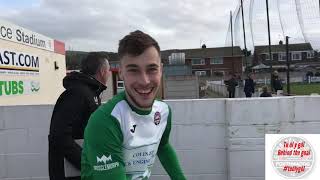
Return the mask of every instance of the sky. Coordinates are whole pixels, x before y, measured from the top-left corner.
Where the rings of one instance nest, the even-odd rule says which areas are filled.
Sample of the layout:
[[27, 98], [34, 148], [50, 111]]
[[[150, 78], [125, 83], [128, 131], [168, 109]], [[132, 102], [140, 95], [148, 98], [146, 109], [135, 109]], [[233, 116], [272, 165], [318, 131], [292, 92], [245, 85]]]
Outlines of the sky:
[[55, 39], [65, 42], [67, 50], [95, 51], [103, 51], [116, 52], [119, 40], [124, 36], [133, 31], [138, 30], [148, 33], [158, 41], [162, 50], [170, 49], [199, 48], [201, 44], [205, 43], [208, 47], [220, 47], [225, 45], [225, 41], [228, 28], [230, 11], [234, 11], [237, 4], [237, 0], [212, 0], [208, 1], [190, 0], [0, 0], [0, 18], [15, 24]]
[[[243, 48], [243, 39], [241, 15], [235, 12], [240, 0], [209, 0], [205, 1], [193, 0], [0, 0], [0, 18], [52, 38], [65, 42], [67, 50], [94, 51], [100, 51], [117, 52], [118, 43], [121, 38], [133, 31], [140, 30], [151, 35], [158, 41], [162, 50], [171, 49], [180, 49], [199, 48], [203, 43], [208, 47], [216, 47], [231, 46], [229, 26], [230, 11], [234, 11], [234, 44]], [[269, 0], [271, 36], [272, 44], [278, 44], [279, 40], [284, 40], [284, 36], [290, 36], [290, 43], [299, 43], [310, 42], [315, 49], [320, 49], [320, 14], [318, 0]], [[246, 25], [247, 47], [252, 49], [254, 45], [267, 45], [268, 43], [265, 0], [244, 0], [244, 12]], [[250, 2], [253, 2], [252, 7], [253, 11], [252, 22], [253, 26], [252, 33], [248, 22]], [[304, 20], [303, 24], [299, 23], [298, 16], [299, 12]], [[295, 2], [299, 2], [298, 7]], [[279, 15], [281, 16], [281, 25]]]

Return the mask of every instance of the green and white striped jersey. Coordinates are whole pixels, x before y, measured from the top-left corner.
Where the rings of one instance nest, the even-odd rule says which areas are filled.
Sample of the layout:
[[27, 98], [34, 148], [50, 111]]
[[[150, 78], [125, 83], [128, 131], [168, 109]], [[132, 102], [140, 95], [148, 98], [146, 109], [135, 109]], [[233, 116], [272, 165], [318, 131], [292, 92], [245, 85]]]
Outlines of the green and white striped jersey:
[[103, 105], [95, 112], [91, 116], [85, 131], [84, 147], [83, 147], [81, 175], [83, 180], [139, 180], [148, 179], [151, 174], [151, 170], [157, 154], [162, 164], [172, 179], [185, 179], [179, 164], [175, 153], [169, 142], [169, 136], [171, 128], [171, 111], [168, 105], [163, 102], [155, 100], [150, 111], [142, 111], [130, 105], [125, 97], [125, 93], [122, 92], [107, 103]]

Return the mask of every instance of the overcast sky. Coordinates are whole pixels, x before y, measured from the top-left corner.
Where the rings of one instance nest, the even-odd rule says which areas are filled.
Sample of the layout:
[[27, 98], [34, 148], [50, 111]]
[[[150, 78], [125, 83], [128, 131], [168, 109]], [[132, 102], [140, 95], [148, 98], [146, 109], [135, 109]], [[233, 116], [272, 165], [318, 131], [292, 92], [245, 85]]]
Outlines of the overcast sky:
[[1, 11], [0, 18], [42, 34], [66, 42], [66, 49], [92, 51], [102, 50], [103, 51], [117, 51], [118, 42], [122, 37], [130, 32], [138, 29], [148, 33], [154, 37], [159, 43], [162, 49], [169, 49], [196, 48], [200, 47], [200, 41], [204, 42], [209, 47], [217, 47], [225, 45], [225, 40], [228, 27], [230, 10], [234, 10], [237, 4], [237, 0], [212, 0], [208, 1], [190, 0], [0, 0], [1, 4], [0, 11]]
[[[225, 45], [228, 30], [230, 10], [234, 11], [241, 0], [209, 0], [205, 1], [195, 0], [0, 0], [0, 18], [58, 40], [65, 42], [67, 50], [101, 51], [117, 51], [118, 42], [122, 37], [130, 32], [138, 29], [150, 34], [158, 41], [162, 50], [169, 49], [199, 48], [201, 43], [205, 43], [209, 47], [220, 47]], [[291, 37], [290, 41], [293, 43], [299, 43], [304, 42], [297, 15], [295, 0], [269, 0], [270, 7], [271, 27], [271, 37], [273, 45], [278, 43], [286, 35]], [[301, 4], [301, 12], [306, 18], [304, 22], [305, 33], [308, 39], [316, 48], [320, 48], [320, 31], [319, 0], [300, 0]], [[253, 38], [256, 45], [268, 45], [267, 34], [265, 0], [255, 0], [253, 7]], [[236, 24], [234, 28], [238, 30], [235, 34], [235, 44], [243, 46], [242, 27], [241, 23]], [[249, 0], [244, 0], [245, 6], [245, 17], [248, 19]], [[251, 36], [247, 34], [247, 47], [253, 47]], [[246, 33], [250, 33], [248, 20], [246, 20]], [[280, 13], [283, 25], [281, 27], [278, 14]], [[281, 12], [279, 13], [277, 7], [278, 1]], [[287, 32], [282, 33], [281, 28]]]

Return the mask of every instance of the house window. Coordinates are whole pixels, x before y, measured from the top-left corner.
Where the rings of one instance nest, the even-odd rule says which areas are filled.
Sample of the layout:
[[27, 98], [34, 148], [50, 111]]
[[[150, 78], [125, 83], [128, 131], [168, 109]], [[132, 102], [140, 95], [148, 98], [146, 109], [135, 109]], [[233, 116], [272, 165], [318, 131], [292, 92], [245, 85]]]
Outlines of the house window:
[[223, 58], [221, 57], [215, 57], [210, 59], [210, 64], [223, 64]]
[[292, 52], [292, 60], [301, 60], [301, 52]]
[[262, 54], [262, 56], [263, 56], [265, 60], [270, 60], [269, 54]]
[[279, 61], [286, 61], [286, 53], [279, 53]]
[[205, 65], [205, 59], [192, 59], [192, 65]]
[[314, 51], [308, 51], [307, 54], [307, 58], [309, 58], [307, 59], [314, 58]]
[[195, 71], [195, 75], [200, 76], [206, 76], [206, 71]]
[[278, 61], [279, 58], [277, 57], [279, 56], [278, 53], [272, 53], [272, 60]]

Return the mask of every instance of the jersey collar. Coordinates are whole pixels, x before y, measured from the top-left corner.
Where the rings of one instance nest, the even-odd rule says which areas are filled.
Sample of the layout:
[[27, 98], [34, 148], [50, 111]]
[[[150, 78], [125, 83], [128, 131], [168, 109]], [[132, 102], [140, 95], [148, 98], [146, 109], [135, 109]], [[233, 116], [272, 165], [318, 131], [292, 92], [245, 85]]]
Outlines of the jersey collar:
[[140, 109], [136, 107], [127, 100], [129, 99], [127, 99], [125, 91], [122, 92], [125, 98], [123, 99], [125, 99], [127, 103], [133, 111], [140, 115], [149, 115], [151, 113], [152, 109], [152, 108], [149, 110]]

